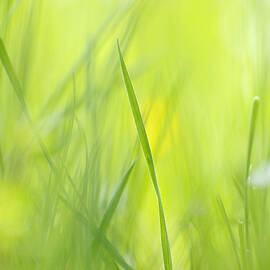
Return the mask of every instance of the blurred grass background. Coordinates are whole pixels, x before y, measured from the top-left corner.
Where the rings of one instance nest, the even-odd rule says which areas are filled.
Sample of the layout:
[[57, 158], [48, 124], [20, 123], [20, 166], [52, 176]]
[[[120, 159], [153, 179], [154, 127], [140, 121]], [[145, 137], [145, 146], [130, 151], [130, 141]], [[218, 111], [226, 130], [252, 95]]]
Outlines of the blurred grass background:
[[106, 250], [92, 245], [95, 234], [78, 217], [78, 213], [85, 211], [90, 223], [98, 227], [120, 182], [121, 177], [135, 158], [139, 157], [105, 235], [122, 256], [134, 269], [163, 269], [157, 204], [145, 162], [139, 146], [136, 131], [122, 79], [115, 39], [119, 38], [145, 121], [154, 157], [166, 215], [173, 260], [174, 269], [239, 269], [229, 232], [215, 197], [222, 198], [236, 243], [242, 269], [270, 269], [270, 259], [268, 255], [270, 235], [268, 188], [251, 189], [250, 203], [251, 221], [251, 248], [243, 249], [241, 228], [244, 221], [244, 207], [241, 192], [244, 180], [248, 135], [248, 120], [253, 96], [260, 96], [261, 102], [252, 160], [252, 170], [269, 159], [269, 60], [270, 52], [268, 32], [270, 3], [264, 0], [167, 0], [132, 1], [124, 0], [2, 0], [0, 4], [0, 34], [22, 86], [24, 96], [35, 126], [59, 171], [55, 174], [44, 157], [37, 139], [23, 112], [2, 65], [0, 69], [0, 168], [0, 267], [4, 269], [126, 269]]

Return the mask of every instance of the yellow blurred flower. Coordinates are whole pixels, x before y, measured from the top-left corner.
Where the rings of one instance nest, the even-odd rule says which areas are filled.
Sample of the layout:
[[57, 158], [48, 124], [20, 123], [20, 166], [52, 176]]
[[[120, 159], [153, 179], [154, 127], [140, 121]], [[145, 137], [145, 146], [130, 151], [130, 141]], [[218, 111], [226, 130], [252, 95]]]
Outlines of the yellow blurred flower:
[[156, 100], [152, 107], [148, 106], [149, 109], [146, 112], [150, 111], [147, 117], [146, 127], [151, 147], [152, 147], [153, 153], [158, 152], [170, 151], [173, 144], [171, 134], [179, 132], [179, 122], [177, 118], [176, 114], [174, 114], [173, 109], [166, 99], [159, 98], [161, 99]]

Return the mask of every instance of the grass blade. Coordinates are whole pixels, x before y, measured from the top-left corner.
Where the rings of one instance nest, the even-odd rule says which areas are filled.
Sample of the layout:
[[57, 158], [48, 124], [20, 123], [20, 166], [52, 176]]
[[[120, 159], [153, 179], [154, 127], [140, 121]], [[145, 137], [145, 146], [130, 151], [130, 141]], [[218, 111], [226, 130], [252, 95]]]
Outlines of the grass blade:
[[101, 222], [100, 227], [100, 229], [104, 234], [106, 230], [117, 207], [123, 192], [125, 188], [128, 181], [130, 175], [135, 165], [136, 161], [137, 160], [135, 160], [128, 169], [125, 173], [122, 178], [122, 180], [116, 192], [113, 197], [105, 214]]
[[246, 165], [245, 178], [245, 182], [244, 187], [245, 185], [244, 193], [245, 223], [245, 227], [246, 239], [247, 249], [249, 249], [249, 214], [248, 207], [249, 209], [248, 202], [248, 182], [250, 166], [251, 157], [255, 131], [257, 115], [258, 114], [259, 102], [259, 97], [254, 97], [253, 100], [252, 106], [249, 123], [249, 130], [248, 141], [247, 156]]
[[22, 88], [14, 70], [9, 57], [6, 50], [2, 39], [0, 37], [0, 59], [6, 71], [12, 85], [18, 98], [21, 105], [25, 114], [26, 114], [27, 118], [30, 119], [30, 116], [28, 112], [26, 104], [24, 98]]
[[[99, 229], [105, 236], [106, 229], [107, 229], [109, 225], [113, 215], [117, 207], [124, 190], [128, 181], [130, 175], [135, 165], [136, 161], [135, 159], [123, 176], [120, 184], [110, 203], [108, 208], [105, 213], [100, 224]], [[92, 248], [96, 254], [98, 252], [98, 248], [99, 244], [97, 240], [99, 239], [95, 238], [92, 245]]]
[[217, 202], [221, 212], [224, 219], [230, 236], [232, 243], [233, 249], [235, 253], [236, 258], [238, 266], [240, 270], [242, 269], [239, 256], [237, 249], [237, 245], [236, 242], [231, 226], [229, 219], [224, 206], [224, 205], [222, 200], [219, 195], [217, 198]]
[[142, 118], [140, 110], [133, 86], [126, 67], [121, 51], [119, 44], [119, 42], [117, 42], [120, 61], [124, 82], [127, 90], [128, 96], [136, 126], [141, 145], [143, 150], [150, 174], [155, 191], [158, 202], [160, 222], [161, 238], [162, 245], [164, 266], [166, 270], [172, 270], [172, 262], [169, 242], [165, 217], [162, 201], [157, 179], [153, 158], [152, 153], [146, 131]]

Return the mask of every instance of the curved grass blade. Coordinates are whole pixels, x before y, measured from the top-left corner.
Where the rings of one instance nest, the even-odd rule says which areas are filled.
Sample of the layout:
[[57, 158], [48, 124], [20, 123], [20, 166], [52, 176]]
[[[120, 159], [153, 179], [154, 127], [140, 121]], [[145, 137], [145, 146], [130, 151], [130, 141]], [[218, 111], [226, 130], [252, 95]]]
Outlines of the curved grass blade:
[[4, 67], [15, 92], [19, 101], [23, 111], [30, 125], [37, 140], [39, 144], [43, 154], [52, 170], [53, 170], [55, 174], [57, 170], [53, 160], [49, 153], [49, 152], [41, 138], [34, 125], [30, 114], [25, 101], [21, 85], [12, 65], [4, 44], [1, 38], [0, 39], [0, 59]]
[[3, 42], [1, 38], [0, 39], [0, 59], [6, 71], [11, 83], [20, 102], [24, 112], [29, 120], [30, 118], [30, 116], [28, 112], [26, 104], [24, 98], [22, 88], [14, 70], [8, 55]]
[[137, 129], [138, 134], [140, 141], [144, 154], [148, 167], [158, 202], [159, 210], [160, 223], [161, 237], [161, 241], [162, 245], [164, 266], [166, 270], [172, 270], [172, 262], [169, 242], [167, 228], [166, 224], [164, 211], [160, 191], [158, 184], [155, 168], [152, 153], [146, 131], [142, 118], [136, 95], [124, 61], [118, 41], [117, 42], [118, 50], [122, 72], [124, 81], [127, 91], [130, 104]]
[[250, 167], [251, 157], [255, 131], [257, 115], [258, 114], [259, 102], [260, 98], [256, 96], [253, 99], [252, 107], [250, 116], [249, 125], [248, 145], [247, 152], [246, 169], [245, 173], [244, 196], [245, 226], [246, 241], [247, 249], [249, 249], [249, 209], [248, 203], [249, 205], [248, 190], [248, 182]]

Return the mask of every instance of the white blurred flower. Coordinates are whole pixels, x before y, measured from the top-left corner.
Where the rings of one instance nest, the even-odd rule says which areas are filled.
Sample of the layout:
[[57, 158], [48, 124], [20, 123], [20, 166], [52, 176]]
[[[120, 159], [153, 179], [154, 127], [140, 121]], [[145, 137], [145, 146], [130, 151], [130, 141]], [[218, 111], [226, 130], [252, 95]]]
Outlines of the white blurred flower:
[[270, 162], [264, 164], [259, 166], [256, 170], [254, 170], [249, 179], [249, 184], [254, 188], [264, 188], [270, 185]]

